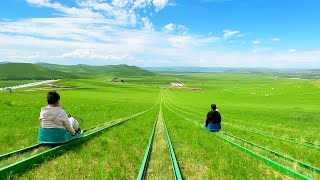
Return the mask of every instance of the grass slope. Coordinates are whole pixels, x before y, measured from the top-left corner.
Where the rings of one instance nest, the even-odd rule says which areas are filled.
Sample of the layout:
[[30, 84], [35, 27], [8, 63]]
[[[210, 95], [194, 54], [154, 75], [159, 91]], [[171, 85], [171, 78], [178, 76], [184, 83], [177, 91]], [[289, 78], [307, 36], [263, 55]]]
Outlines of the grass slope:
[[66, 66], [68, 65], [46, 64], [48, 63], [38, 63], [40, 66], [48, 68], [54, 70], [65, 72], [71, 72], [75, 74], [80, 74], [88, 76], [105, 75], [110, 76], [123, 77], [127, 77], [148, 76], [152, 76], [156, 75], [155, 73], [145, 70], [135, 66], [131, 66], [123, 64], [119, 65], [115, 65], [97, 66], [84, 65], [82, 64]]
[[67, 73], [49, 69], [38, 65], [26, 63], [8, 63], [4, 64], [0, 64], [0, 80], [24, 80], [37, 79], [41, 80], [46, 79], [69, 78], [78, 78], [76, 77], [78, 76]]

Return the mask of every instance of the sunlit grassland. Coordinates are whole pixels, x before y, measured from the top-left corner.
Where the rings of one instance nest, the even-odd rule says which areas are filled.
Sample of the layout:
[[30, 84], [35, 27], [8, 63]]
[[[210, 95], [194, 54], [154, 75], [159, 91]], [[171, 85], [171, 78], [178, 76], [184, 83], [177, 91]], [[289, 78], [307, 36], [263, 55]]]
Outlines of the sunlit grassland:
[[[106, 82], [99, 80], [69, 80], [68, 83], [71, 87], [83, 87], [79, 89], [61, 90], [57, 90], [61, 97], [61, 105], [66, 112], [72, 115], [83, 119], [82, 129], [87, 128], [112, 120], [134, 114], [141, 111], [148, 109], [156, 103], [159, 95], [159, 88], [144, 87], [127, 84], [121, 84]], [[49, 89], [45, 91], [24, 91], [27, 89], [20, 89], [10, 93], [0, 92], [0, 127], [1, 131], [0, 142], [1, 146], [0, 153], [3, 153], [31, 145], [36, 143], [39, 126], [39, 116], [41, 107], [46, 106], [46, 93], [50, 90], [56, 89]]]
[[165, 118], [176, 154], [179, 161], [179, 165], [184, 177], [188, 179], [264, 179], [266, 176], [270, 179], [282, 179], [286, 177], [263, 164], [262, 162], [244, 154], [242, 152], [219, 139], [211, 133], [201, 129], [183, 118], [173, 113], [166, 108], [164, 108], [164, 118]]
[[159, 105], [150, 112], [136, 118], [127, 121], [121, 125], [113, 128], [98, 136], [89, 140], [83, 144], [80, 144], [57, 158], [50, 160], [40, 165], [21, 175], [18, 179], [42, 179], [44, 176], [49, 179], [78, 179], [76, 178], [85, 179], [133, 179], [137, 176], [144, 154], [149, 139], [149, 135], [153, 127], [154, 121], [158, 113]]
[[[286, 137], [293, 138], [297, 141], [319, 144], [320, 138], [318, 131], [320, 126], [320, 112], [318, 108], [320, 99], [318, 82], [317, 80], [297, 80], [279, 79], [271, 77], [261, 77], [249, 76], [245, 78], [232, 75], [228, 75], [224, 78], [216, 78], [213, 74], [211, 80], [209, 74], [206, 78], [197, 77], [197, 82], [191, 81], [186, 75], [184, 78], [180, 77], [181, 81], [190, 82], [191, 86], [199, 86], [203, 88], [201, 91], [192, 91], [177, 89], [171, 89], [167, 90], [167, 99], [173, 107], [180, 109], [179, 113], [191, 119], [198, 124], [203, 124], [205, 120], [206, 114], [210, 109], [210, 104], [216, 103], [223, 118], [223, 131], [227, 132], [257, 144], [317, 167], [320, 167], [320, 154], [318, 150], [266, 136], [261, 135], [246, 131], [248, 129], [268, 133], [276, 137]], [[316, 179], [318, 179], [319, 175], [307, 171], [293, 163], [288, 163], [265, 152], [230, 138], [234, 141], [244, 145], [244, 146], [281, 163], [293, 169]], [[230, 77], [233, 82], [225, 83]], [[206, 85], [201, 84], [204, 80]]]
[[223, 77], [212, 80], [208, 77], [199, 81], [206, 81], [207, 85], [200, 91], [190, 91], [175, 89], [171, 90], [174, 103], [183, 108], [187, 107], [201, 113], [204, 117], [206, 113], [210, 108], [210, 103], [217, 103], [219, 110], [223, 113], [225, 122], [233, 122], [234, 124], [257, 128], [259, 130], [267, 131], [281, 135], [285, 135], [303, 140], [314, 142], [319, 144], [320, 138], [317, 132], [320, 124], [319, 120], [320, 116], [320, 112], [318, 108], [320, 104], [320, 94], [318, 93], [319, 87], [315, 86], [313, 80], [297, 80], [277, 79], [265, 77], [247, 77], [241, 80], [242, 77], [233, 76], [234, 81], [238, 80], [238, 84], [232, 83], [225, 83]]
[[[298, 80], [279, 78], [266, 75], [259, 75], [208, 73], [201, 73], [183, 74], [175, 74], [124, 78], [125, 83], [117, 83], [105, 82], [109, 78], [101, 77], [94, 79], [63, 80], [56, 83], [66, 88], [56, 89], [61, 95], [61, 105], [66, 112], [83, 119], [82, 129], [87, 128], [109, 121], [134, 114], [150, 108], [156, 103], [159, 97], [160, 89], [165, 93], [166, 104], [179, 114], [172, 113], [163, 103], [163, 115], [166, 122], [182, 173], [183, 177], [187, 179], [287, 179], [288, 177], [267, 166], [262, 162], [250, 156], [218, 138], [214, 135], [196, 126], [193, 122], [200, 124], [204, 123], [206, 114], [210, 109], [210, 104], [216, 103], [223, 119], [222, 127], [224, 131], [315, 166], [320, 167], [320, 151], [243, 130], [248, 129], [269, 133], [277, 137], [289, 137], [301, 141], [308, 141], [313, 143], [320, 144], [319, 128], [320, 124], [320, 106], [319, 80]], [[128, 121], [74, 148], [60, 156], [17, 176], [23, 179], [40, 179], [44, 177], [55, 179], [74, 179], [78, 177], [82, 179], [133, 179], [137, 176], [154, 123], [159, 111], [159, 105], [150, 112]], [[10, 92], [0, 92], [0, 135], [1, 154], [31, 145], [36, 143], [39, 126], [39, 119], [40, 108], [46, 105], [46, 92], [55, 89], [43, 84], [42, 86], [16, 90]], [[269, 154], [233, 139], [229, 138], [245, 147], [303, 173], [307, 173], [296, 165], [274, 157]], [[198, 91], [177, 89], [167, 89], [168, 82], [178, 82], [177, 78], [190, 87], [198, 87], [203, 89]], [[167, 158], [157, 155], [153, 157], [161, 157], [158, 164], [163, 165], [168, 161], [169, 153], [166, 153]], [[164, 141], [155, 141], [155, 148]], [[320, 177], [309, 173], [308, 175], [316, 179]], [[186, 118], [192, 119], [190, 123]]]
[[[253, 143], [263, 146], [271, 150], [281, 153], [285, 155], [314, 166], [319, 168], [319, 161], [320, 155], [319, 150], [284, 141], [270, 137], [246, 131], [246, 128], [240, 129], [235, 128], [230, 125], [226, 126], [225, 121], [223, 124], [223, 131], [241, 138]], [[319, 178], [318, 174], [307, 170], [299, 166], [295, 163], [289, 162], [279, 158], [270, 153], [233, 138], [225, 135], [225, 138], [229, 139], [253, 151], [265, 156], [294, 170], [307, 175], [315, 179]], [[204, 121], [199, 121], [201, 118], [201, 116], [194, 112], [174, 106], [168, 102], [167, 103], [168, 107], [172, 110], [179, 114], [185, 121], [192, 121], [191, 125], [202, 125]]]

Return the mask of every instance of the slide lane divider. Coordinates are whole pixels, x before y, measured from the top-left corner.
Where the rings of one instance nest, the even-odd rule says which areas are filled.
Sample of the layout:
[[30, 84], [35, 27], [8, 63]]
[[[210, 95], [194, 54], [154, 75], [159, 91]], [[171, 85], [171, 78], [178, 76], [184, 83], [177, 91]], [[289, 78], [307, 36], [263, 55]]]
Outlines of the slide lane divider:
[[266, 148], [257, 144], [250, 142], [246, 140], [233, 135], [225, 132], [221, 132], [224, 134], [230, 137], [231, 137], [255, 147], [259, 148], [279, 157], [288, 161], [297, 163], [300, 167], [304, 168], [313, 172], [320, 174], [320, 169], [318, 168], [303, 162], [292, 158], [290, 157], [277, 152]]
[[181, 180], [183, 179], [182, 176], [178, 163], [174, 150], [174, 149], [171, 142], [170, 136], [168, 132], [166, 124], [164, 119], [163, 118], [164, 124], [164, 126], [168, 142], [168, 145], [170, 153], [171, 159], [174, 175], [175, 180]]
[[139, 173], [138, 174], [137, 180], [140, 180], [145, 179], [149, 161], [154, 139], [155, 133], [155, 131], [157, 127], [157, 123], [159, 120], [160, 117], [163, 120], [165, 133], [167, 138], [168, 148], [170, 154], [172, 167], [173, 169], [173, 175], [175, 179], [176, 180], [181, 180], [183, 179], [181, 173], [176, 156], [174, 152], [174, 148], [173, 148], [169, 133], [164, 119], [162, 115], [162, 105], [160, 105], [160, 108], [159, 113], [154, 124], [152, 132], [150, 137], [148, 146], [147, 146], [143, 161], [142, 162]]
[[24, 148], [14, 151], [4, 154], [0, 156], [0, 161], [11, 157], [11, 156], [27, 152], [37, 148], [41, 146], [43, 144], [37, 144]]
[[306, 179], [310, 180], [312, 179], [308, 177], [293, 170], [274, 161], [261, 155], [250, 150], [240, 145], [225, 138], [215, 133], [216, 136], [234, 146], [253, 157], [263, 161], [265, 164], [274, 169], [287, 175], [297, 179]]
[[[105, 123], [89, 128], [83, 130], [83, 132], [86, 132], [90, 130], [105, 126], [109, 124], [116, 123], [114, 122], [122, 121], [124, 119], [131, 119], [135, 117], [141, 113], [147, 113], [145, 112], [149, 111], [155, 107], [159, 103], [160, 97], [160, 95], [155, 105], [149, 109], [140, 112], [132, 115], [130, 116], [125, 117], [121, 118]], [[0, 156], [0, 161], [4, 160], [5, 159], [10, 158], [12, 156], [24, 153], [35, 149], [38, 148], [44, 144], [36, 144], [28, 147], [17, 150], [1, 155]]]
[[[259, 148], [266, 151], [271, 154], [275, 155], [283, 159], [288, 161], [297, 163], [300, 167], [304, 168], [313, 172], [320, 174], [320, 169], [316, 167], [309, 164], [303, 162], [290, 157], [282, 154], [278, 152], [271, 150], [259, 145], [246, 140], [233, 135], [226, 132], [224, 132], [222, 133], [228, 136], [251, 145], [252, 146]], [[175, 107], [171, 105], [170, 106], [183, 113], [185, 113], [190, 114]]]
[[35, 165], [38, 165], [48, 159], [56, 156], [63, 153], [67, 150], [68, 150], [77, 145], [86, 141], [91, 138], [96, 136], [102, 133], [110, 128], [117, 126], [130, 119], [132, 119], [146, 113], [150, 111], [155, 107], [156, 107], [159, 101], [160, 97], [159, 98], [157, 102], [154, 106], [147, 110], [141, 112], [129, 117], [123, 118], [116, 122], [111, 123], [100, 129], [89, 134], [85, 135], [82, 137], [71, 141], [65, 144], [60, 145], [37, 154], [7, 166], [0, 168], [0, 180], [4, 179], [8, 179], [10, 176], [27, 170]]
[[[297, 163], [300, 167], [304, 168], [313, 172], [320, 174], [320, 169], [316, 167], [303, 162], [290, 157], [277, 152], [266, 148], [257, 144], [251, 142], [233, 135], [226, 132], [221, 132], [224, 134], [228, 136], [251, 145], [252, 146], [259, 148], [268, 152], [269, 153], [277, 156], [288, 161]], [[177, 109], [179, 108], [174, 108], [182, 112], [184, 111]]]
[[[311, 142], [302, 142], [298, 140], [292, 138], [284, 137], [277, 137], [269, 133], [261, 132], [250, 129], [242, 127], [229, 124], [230, 123], [223, 122], [223, 124], [227, 125], [240, 129], [251, 132], [261, 135], [262, 135], [276, 139], [291, 143], [300, 145], [313, 149], [318, 150], [320, 151], [320, 144], [316, 144]], [[189, 114], [194, 115], [194, 114], [187, 112], [185, 113]], [[170, 104], [171, 107], [177, 108]], [[167, 102], [169, 103], [168, 99]], [[179, 111], [181, 111], [180, 109]]]
[[[249, 155], [257, 159], [262, 160], [265, 164], [274, 169], [287, 175], [297, 179], [306, 179], [310, 180], [312, 179], [308, 177], [293, 170], [274, 161], [261, 155], [250, 150], [238, 144], [227, 139], [216, 133], [213, 133], [214, 135], [223, 140], [226, 142], [227, 142], [235, 147], [236, 147]], [[166, 107], [172, 112], [186, 119], [190, 122], [201, 128], [202, 128], [200, 125], [194, 122], [188, 118], [176, 112], [169, 108], [167, 104], [165, 102]]]
[[[0, 156], [0, 161], [4, 160], [5, 159], [10, 158], [12, 156], [20, 154], [31, 151], [38, 148], [42, 146], [46, 146], [43, 144], [37, 144], [24, 148], [14, 151], [4, 154]], [[83, 132], [89, 131], [88, 130], [96, 128], [97, 127], [92, 127], [94, 128], [84, 129]]]
[[158, 119], [158, 115], [153, 126], [153, 128], [149, 141], [144, 157], [138, 174], [137, 179], [138, 180], [146, 179], [145, 178], [148, 166], [149, 160], [150, 160], [150, 156], [152, 148], [152, 146], [154, 138], [156, 126]]
[[[232, 125], [228, 123], [224, 122], [225, 125], [227, 125], [243, 130], [257, 134], [265, 136], [276, 139], [287, 142], [300, 145], [304, 146], [308, 148], [313, 149], [320, 151], [320, 148], [315, 145], [314, 143], [307, 142], [303, 143], [305, 142], [301, 142], [294, 140], [292, 140], [292, 138], [281, 137], [277, 137], [271, 134], [257, 131], [251, 129], [245, 128], [238, 126]], [[307, 143], [309, 144], [306, 144]]]

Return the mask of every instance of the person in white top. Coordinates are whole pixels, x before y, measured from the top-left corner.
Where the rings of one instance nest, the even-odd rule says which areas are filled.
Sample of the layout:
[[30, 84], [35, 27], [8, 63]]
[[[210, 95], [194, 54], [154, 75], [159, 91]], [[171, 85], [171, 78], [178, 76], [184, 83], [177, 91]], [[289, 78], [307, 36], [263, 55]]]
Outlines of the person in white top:
[[41, 108], [40, 117], [39, 116], [40, 123], [42, 128], [61, 128], [65, 129], [72, 135], [74, 135], [80, 132], [80, 128], [78, 126], [78, 122], [72, 117], [68, 118], [68, 116], [64, 110], [60, 107], [60, 95], [56, 92], [52, 91], [54, 92], [48, 92], [47, 97], [48, 106], [44, 107]]

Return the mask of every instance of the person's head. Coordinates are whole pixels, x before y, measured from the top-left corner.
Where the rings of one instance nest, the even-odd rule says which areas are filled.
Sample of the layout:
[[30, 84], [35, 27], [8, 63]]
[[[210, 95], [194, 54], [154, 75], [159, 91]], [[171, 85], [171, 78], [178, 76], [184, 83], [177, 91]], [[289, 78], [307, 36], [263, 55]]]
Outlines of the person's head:
[[211, 108], [212, 110], [216, 110], [217, 106], [216, 108], [216, 104], [211, 104]]
[[53, 91], [49, 92], [48, 92], [47, 96], [47, 100], [48, 104], [54, 106], [58, 106], [59, 104], [60, 96], [57, 92]]

